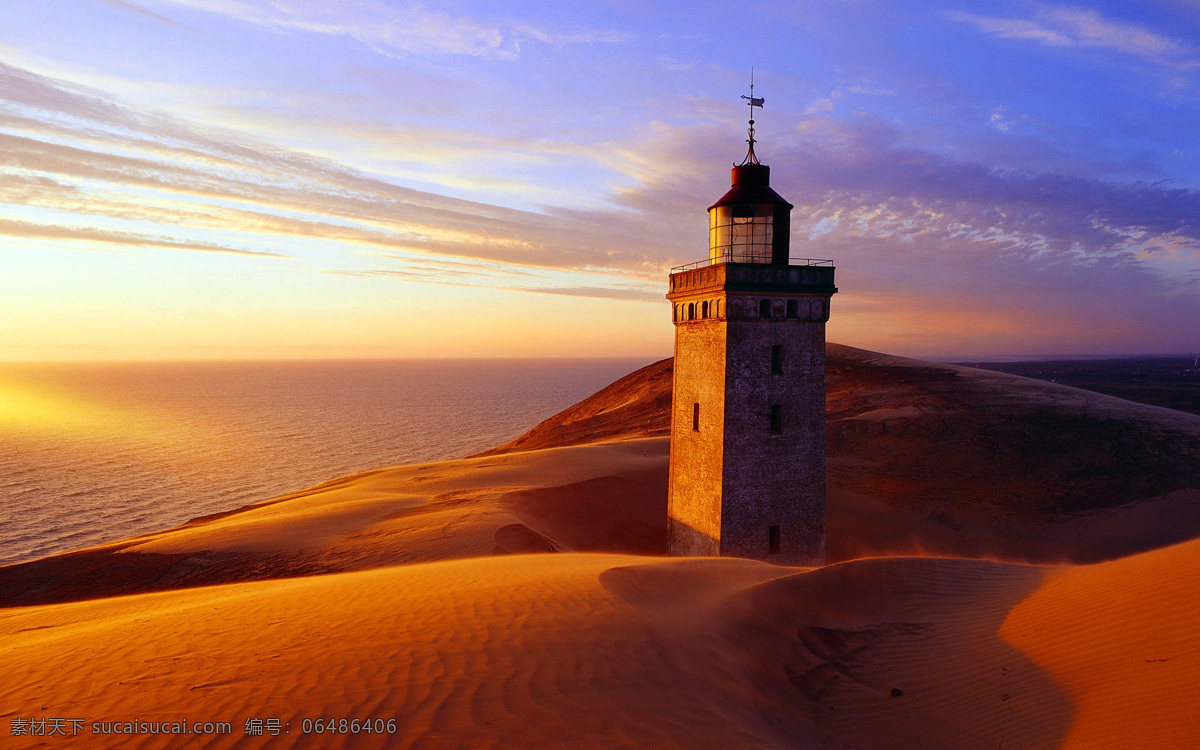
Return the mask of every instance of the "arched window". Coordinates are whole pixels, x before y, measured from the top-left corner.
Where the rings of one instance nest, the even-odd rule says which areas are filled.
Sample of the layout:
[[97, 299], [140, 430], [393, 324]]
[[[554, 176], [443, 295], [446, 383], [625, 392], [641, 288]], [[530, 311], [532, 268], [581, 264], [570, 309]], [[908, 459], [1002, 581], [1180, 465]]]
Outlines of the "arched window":
[[771, 317], [771, 300], [767, 299], [764, 299], [759, 301], [759, 310], [758, 314], [760, 318], [767, 318]]
[[679, 305], [673, 305], [673, 322], [677, 322], [678, 320], [679, 309]]
[[701, 317], [705, 319], [709, 318], [709, 302], [705, 300], [702, 304], [702, 313]]
[[798, 313], [798, 304], [797, 300], [788, 300], [786, 304], [786, 317], [790, 319], [796, 318]]
[[688, 320], [695, 320], [695, 303], [688, 303]]
[[720, 300], [714, 301], [714, 309], [713, 318], [720, 318]]

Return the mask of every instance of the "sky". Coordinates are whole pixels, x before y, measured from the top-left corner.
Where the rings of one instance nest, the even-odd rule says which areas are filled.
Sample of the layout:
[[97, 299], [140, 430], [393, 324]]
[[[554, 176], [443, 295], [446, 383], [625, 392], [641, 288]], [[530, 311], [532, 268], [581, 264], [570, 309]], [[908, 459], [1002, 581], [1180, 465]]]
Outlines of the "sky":
[[550, 3], [363, 0], [41, 0], [7, 7], [0, 25], [0, 360], [670, 356], [673, 333], [665, 295], [670, 268], [707, 257], [707, 207], [729, 188], [729, 167], [744, 156], [750, 72], [754, 68], [758, 153], [792, 210], [792, 256], [833, 259], [838, 271], [828, 340], [900, 355], [946, 359], [1014, 355], [1176, 354], [1200, 351], [1200, 0], [1162, 0], [1136, 3], [816, 1]]

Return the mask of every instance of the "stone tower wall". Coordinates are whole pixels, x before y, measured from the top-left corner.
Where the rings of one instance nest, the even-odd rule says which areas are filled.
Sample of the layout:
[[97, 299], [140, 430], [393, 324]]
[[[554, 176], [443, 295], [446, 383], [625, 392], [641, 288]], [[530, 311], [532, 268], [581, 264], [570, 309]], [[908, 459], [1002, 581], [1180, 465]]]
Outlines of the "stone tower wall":
[[[725, 370], [719, 364], [725, 360], [726, 322], [717, 318], [687, 322], [676, 326], [673, 408], [668, 509], [670, 548], [673, 554], [695, 556], [718, 556], [720, 538], [723, 437], [725, 430]], [[696, 403], [700, 404], [698, 431], [693, 428], [693, 410]]]
[[[670, 294], [675, 325], [675, 361], [668, 516], [670, 551], [676, 555], [714, 555], [748, 557], [789, 564], [820, 565], [824, 558], [825, 494], [825, 325], [833, 292], [833, 266], [783, 266], [725, 263], [672, 273]], [[699, 429], [693, 429], [693, 405], [700, 404]], [[778, 372], [774, 371], [772, 347], [779, 346]]]
[[[823, 564], [824, 555], [825, 484], [824, 322], [774, 318], [734, 320], [728, 326], [725, 439], [722, 457], [723, 468], [721, 554], [797, 564]], [[769, 552], [769, 527], [778, 526], [778, 552]], [[780, 346], [780, 373], [772, 373], [772, 346]], [[778, 408], [778, 432], [772, 432], [772, 406]]]

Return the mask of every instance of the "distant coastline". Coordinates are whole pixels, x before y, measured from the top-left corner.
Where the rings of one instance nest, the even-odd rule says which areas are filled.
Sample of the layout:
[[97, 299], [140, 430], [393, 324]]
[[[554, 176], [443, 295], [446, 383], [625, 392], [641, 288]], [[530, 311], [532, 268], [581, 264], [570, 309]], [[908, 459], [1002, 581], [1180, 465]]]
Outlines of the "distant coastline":
[[1137, 402], [1200, 415], [1200, 357], [1190, 356], [1099, 357], [1086, 358], [1062, 357], [1007, 362], [991, 361], [959, 361], [952, 364], [978, 367], [1072, 386]]

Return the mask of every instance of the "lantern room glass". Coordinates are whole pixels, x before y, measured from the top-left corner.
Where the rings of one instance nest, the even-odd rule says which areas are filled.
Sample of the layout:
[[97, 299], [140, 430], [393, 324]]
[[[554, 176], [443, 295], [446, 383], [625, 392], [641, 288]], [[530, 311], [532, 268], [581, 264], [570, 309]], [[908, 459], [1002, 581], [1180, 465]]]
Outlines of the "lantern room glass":
[[710, 211], [710, 262], [771, 263], [772, 257], [773, 203], [735, 203], [713, 207]]

